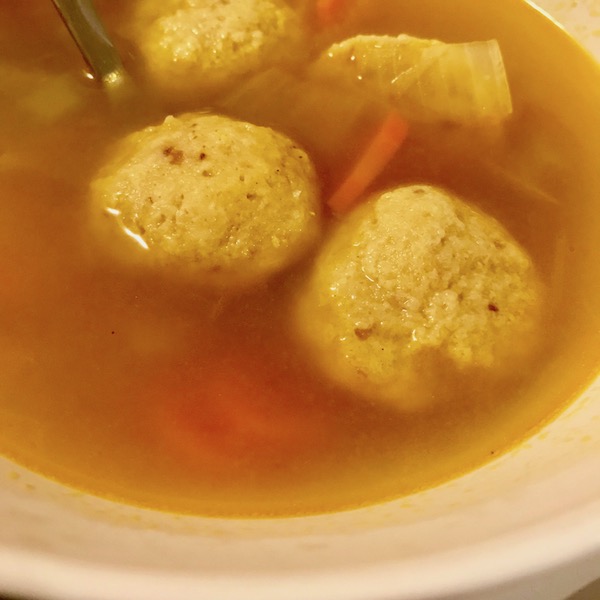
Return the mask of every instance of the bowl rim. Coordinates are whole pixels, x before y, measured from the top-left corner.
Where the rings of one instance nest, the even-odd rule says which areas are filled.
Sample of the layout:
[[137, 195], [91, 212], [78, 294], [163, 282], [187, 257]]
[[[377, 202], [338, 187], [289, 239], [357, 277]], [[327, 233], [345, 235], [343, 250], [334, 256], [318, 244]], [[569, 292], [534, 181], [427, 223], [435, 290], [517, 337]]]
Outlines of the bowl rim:
[[[141, 596], [146, 600], [183, 599], [205, 597], [214, 600], [226, 600], [243, 597], [254, 600], [365, 600], [424, 600], [438, 598], [462, 598], [466, 595], [489, 592], [589, 560], [600, 561], [600, 497], [565, 514], [545, 520], [507, 535], [498, 536], [485, 542], [472, 544], [455, 552], [444, 552], [401, 562], [390, 561], [351, 568], [342, 567], [320, 571], [316, 569], [305, 569], [292, 573], [282, 573], [276, 569], [266, 574], [229, 573], [221, 576], [192, 572], [179, 573], [166, 570], [121, 568], [117, 566], [72, 560], [42, 551], [29, 551], [0, 547], [0, 578], [7, 593], [32, 595], [63, 600], [79, 600], [83, 597], [93, 600], [127, 600]], [[418, 572], [423, 577], [413, 577]]]

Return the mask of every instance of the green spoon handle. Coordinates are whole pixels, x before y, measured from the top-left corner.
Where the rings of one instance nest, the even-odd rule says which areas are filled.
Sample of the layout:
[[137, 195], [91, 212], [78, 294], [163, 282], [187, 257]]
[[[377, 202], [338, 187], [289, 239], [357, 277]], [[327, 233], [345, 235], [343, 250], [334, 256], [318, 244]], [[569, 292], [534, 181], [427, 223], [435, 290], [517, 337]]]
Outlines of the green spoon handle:
[[124, 76], [124, 69], [118, 53], [104, 27], [91, 0], [52, 0], [69, 31], [79, 48], [85, 61], [89, 67], [94, 78], [106, 85], [120, 84]]

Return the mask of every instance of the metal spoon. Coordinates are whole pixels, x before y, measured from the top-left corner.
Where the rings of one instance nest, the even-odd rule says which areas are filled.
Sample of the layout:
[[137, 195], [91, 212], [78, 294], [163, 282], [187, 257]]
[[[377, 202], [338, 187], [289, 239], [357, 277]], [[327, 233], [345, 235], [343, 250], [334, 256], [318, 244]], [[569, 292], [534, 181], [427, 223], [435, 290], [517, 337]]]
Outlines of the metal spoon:
[[91, 71], [92, 76], [107, 88], [112, 89], [123, 88], [128, 81], [127, 75], [117, 51], [104, 27], [97, 13], [92, 0], [52, 0]]

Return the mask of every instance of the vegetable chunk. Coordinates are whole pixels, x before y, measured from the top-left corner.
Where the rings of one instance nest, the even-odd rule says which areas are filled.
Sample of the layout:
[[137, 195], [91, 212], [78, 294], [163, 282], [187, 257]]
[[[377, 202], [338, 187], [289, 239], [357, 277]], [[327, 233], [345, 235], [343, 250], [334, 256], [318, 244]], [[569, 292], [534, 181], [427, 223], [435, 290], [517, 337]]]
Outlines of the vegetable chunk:
[[353, 0], [316, 0], [315, 5], [316, 23], [319, 28], [324, 28], [333, 26], [342, 21], [352, 5]]
[[342, 183], [328, 201], [329, 206], [335, 213], [343, 213], [349, 210], [377, 177], [400, 148], [405, 140], [408, 132], [408, 124], [393, 111], [384, 121], [365, 150]]
[[0, 62], [0, 80], [2, 84], [1, 96], [6, 89], [14, 88], [20, 90], [17, 106], [28, 118], [32, 118], [39, 123], [46, 124], [52, 124], [72, 115], [81, 109], [84, 103], [88, 99], [89, 91], [79, 80], [69, 73], [50, 73], [39, 70], [25, 70]]
[[146, 403], [150, 405], [148, 427], [161, 445], [162, 451], [178, 458], [189, 468], [196, 469], [209, 476], [237, 475], [253, 467], [272, 468], [313, 457], [331, 444], [336, 434], [324, 424], [317, 410], [318, 405], [305, 401], [310, 394], [301, 386], [290, 386], [287, 374], [246, 354], [227, 359], [220, 357], [208, 366], [194, 370], [178, 369], [172, 372], [161, 372], [146, 393]]
[[320, 56], [313, 66], [314, 73], [328, 80], [360, 86], [388, 101], [407, 119], [426, 122], [435, 121], [471, 122], [487, 118], [503, 119], [512, 113], [512, 103], [508, 81], [499, 45], [496, 40], [458, 44], [451, 44], [403, 35], [397, 37], [389, 36], [360, 35], [333, 45]]
[[307, 75], [292, 74], [281, 69], [274, 68], [249, 78], [222, 99], [218, 105], [223, 111], [257, 124], [269, 126], [286, 133], [304, 145], [321, 167], [329, 168], [337, 165], [349, 158], [354, 160], [354, 147], [371, 135], [373, 130], [387, 117], [390, 111], [388, 105], [352, 86], [345, 85], [337, 86]]

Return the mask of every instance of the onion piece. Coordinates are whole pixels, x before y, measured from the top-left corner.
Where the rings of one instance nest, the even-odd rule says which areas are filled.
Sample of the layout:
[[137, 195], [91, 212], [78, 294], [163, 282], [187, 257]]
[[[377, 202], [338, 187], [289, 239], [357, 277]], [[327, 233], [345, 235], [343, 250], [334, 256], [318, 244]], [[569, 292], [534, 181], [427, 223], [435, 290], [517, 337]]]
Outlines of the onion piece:
[[423, 61], [430, 65], [412, 87], [407, 90], [407, 94], [417, 96], [425, 110], [434, 115], [444, 115], [447, 119], [457, 121], [470, 121], [484, 118], [503, 119], [512, 114], [512, 100], [506, 72], [500, 48], [496, 39], [490, 41], [459, 44], [440, 44], [426, 49], [423, 53]]
[[0, 62], [0, 79], [3, 83], [4, 89], [16, 89], [19, 93], [16, 103], [16, 108], [37, 120], [46, 124], [52, 124], [71, 115], [81, 109], [89, 92], [87, 88], [83, 85], [70, 73], [45, 73], [40, 70], [26, 70]]
[[402, 35], [396, 37], [388, 36], [360, 35], [330, 46], [313, 64], [311, 72], [320, 78], [339, 83], [352, 84], [391, 103], [406, 119], [423, 122], [444, 121], [467, 123], [489, 118], [496, 120], [504, 119], [512, 113], [512, 103], [508, 80], [498, 40], [454, 44]]
[[220, 101], [219, 108], [226, 113], [259, 125], [272, 127], [285, 133], [302, 145], [325, 168], [332, 167], [354, 157], [356, 147], [372, 135], [373, 130], [389, 112], [388, 106], [353, 86], [331, 86], [328, 82], [301, 75], [296, 75], [274, 68], [250, 78], [238, 86], [228, 95]]

